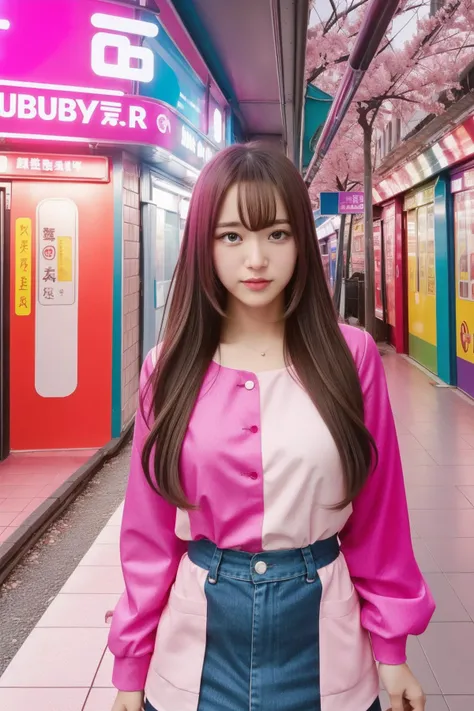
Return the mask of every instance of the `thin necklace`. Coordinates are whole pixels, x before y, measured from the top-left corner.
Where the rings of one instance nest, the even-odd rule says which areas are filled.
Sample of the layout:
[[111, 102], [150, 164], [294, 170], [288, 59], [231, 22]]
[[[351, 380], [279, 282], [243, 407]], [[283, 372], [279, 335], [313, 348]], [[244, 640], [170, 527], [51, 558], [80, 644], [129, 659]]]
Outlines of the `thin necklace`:
[[250, 346], [244, 343], [245, 344], [241, 344], [245, 347], [253, 351], [253, 352], [257, 352], [259, 353], [261, 357], [265, 357], [269, 349], [269, 347], [268, 347], [263, 350], [257, 349]]

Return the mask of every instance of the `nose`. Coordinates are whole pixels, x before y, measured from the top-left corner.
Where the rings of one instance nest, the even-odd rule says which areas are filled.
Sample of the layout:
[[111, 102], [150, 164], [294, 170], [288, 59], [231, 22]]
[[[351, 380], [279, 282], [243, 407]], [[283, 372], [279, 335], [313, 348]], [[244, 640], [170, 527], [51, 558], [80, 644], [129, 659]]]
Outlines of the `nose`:
[[264, 245], [255, 235], [255, 238], [248, 241], [248, 250], [246, 256], [246, 267], [251, 270], [260, 270], [268, 266], [268, 259], [265, 253]]

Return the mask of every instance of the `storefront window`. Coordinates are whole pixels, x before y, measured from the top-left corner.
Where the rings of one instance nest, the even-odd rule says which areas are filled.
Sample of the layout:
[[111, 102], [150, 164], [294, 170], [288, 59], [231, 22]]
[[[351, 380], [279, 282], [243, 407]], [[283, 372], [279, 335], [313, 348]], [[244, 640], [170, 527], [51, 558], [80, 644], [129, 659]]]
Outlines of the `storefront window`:
[[160, 328], [164, 313], [164, 309], [169, 292], [174, 271], [178, 260], [181, 243], [183, 236], [185, 221], [189, 207], [190, 193], [182, 188], [166, 181], [159, 180], [159, 186], [153, 185], [153, 201], [157, 207], [157, 215], [155, 253], [155, 308], [157, 312], [157, 331]]
[[455, 195], [455, 223], [457, 267], [458, 289], [459, 299], [474, 301], [474, 190], [469, 190]]

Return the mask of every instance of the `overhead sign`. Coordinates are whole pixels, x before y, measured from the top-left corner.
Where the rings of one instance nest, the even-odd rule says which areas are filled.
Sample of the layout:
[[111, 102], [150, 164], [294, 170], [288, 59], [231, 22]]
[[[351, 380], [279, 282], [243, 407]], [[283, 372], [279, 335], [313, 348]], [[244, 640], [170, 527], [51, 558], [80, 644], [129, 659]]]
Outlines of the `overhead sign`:
[[114, 97], [70, 91], [48, 89], [28, 88], [27, 90], [9, 89], [0, 91], [0, 136], [16, 138], [21, 137], [49, 140], [53, 138], [57, 140], [114, 144], [152, 145], [171, 152], [197, 168], [201, 168], [217, 151], [209, 142], [162, 103], [137, 96], [122, 96]]
[[[156, 146], [173, 152], [196, 168], [201, 168], [225, 138], [224, 107], [212, 100], [213, 87], [203, 83], [154, 14], [130, 6], [95, 0], [0, 0], [0, 137], [68, 141], [85, 141]], [[166, 0], [163, 7], [174, 36], [178, 31], [175, 18]]]
[[0, 180], [4, 178], [36, 179], [40, 178], [58, 181], [70, 181], [109, 182], [109, 163], [106, 157], [82, 155], [63, 155], [36, 153], [12, 153], [0, 153]]
[[364, 212], [364, 192], [322, 192], [320, 195], [320, 211], [322, 215], [351, 214], [359, 214]]

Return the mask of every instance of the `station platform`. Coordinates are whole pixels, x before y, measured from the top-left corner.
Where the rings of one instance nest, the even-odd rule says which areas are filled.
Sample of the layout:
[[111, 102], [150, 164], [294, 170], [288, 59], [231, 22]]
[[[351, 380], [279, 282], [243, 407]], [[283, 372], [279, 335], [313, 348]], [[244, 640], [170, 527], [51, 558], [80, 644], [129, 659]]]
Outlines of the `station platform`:
[[[409, 662], [428, 695], [427, 711], [473, 711], [474, 704], [474, 404], [456, 391], [441, 386], [406, 359], [387, 351], [384, 359], [399, 435], [404, 464], [414, 546], [419, 563], [433, 591], [438, 607], [434, 618], [425, 635], [409, 641]], [[116, 693], [111, 685], [112, 658], [106, 649], [108, 629], [104, 619], [105, 612], [113, 607], [123, 589], [118, 547], [119, 529], [122, 511], [119, 507], [22, 646], [0, 679], [0, 708], [8, 710], [33, 708], [37, 711], [109, 711]], [[383, 710], [390, 706], [382, 692]]]
[[0, 544], [7, 540], [24, 522], [37, 509], [84, 464], [91, 459], [97, 451], [95, 448], [85, 450], [70, 450], [11, 453], [8, 458], [0, 463]]

